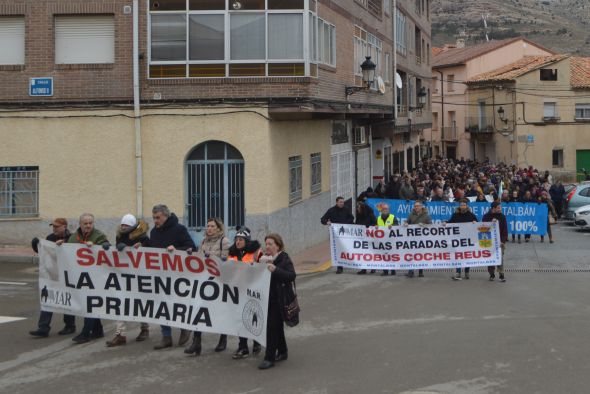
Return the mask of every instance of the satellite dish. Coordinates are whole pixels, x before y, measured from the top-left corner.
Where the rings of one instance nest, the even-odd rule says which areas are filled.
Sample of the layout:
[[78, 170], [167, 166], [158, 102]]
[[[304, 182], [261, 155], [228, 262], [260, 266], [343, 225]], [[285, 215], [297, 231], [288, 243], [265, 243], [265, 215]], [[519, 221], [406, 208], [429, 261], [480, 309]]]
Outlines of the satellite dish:
[[385, 85], [383, 79], [380, 77], [377, 78], [378, 89], [381, 94], [384, 94], [385, 92]]
[[396, 71], [395, 80], [396, 85], [400, 90], [402, 87], [402, 80], [400, 75]]

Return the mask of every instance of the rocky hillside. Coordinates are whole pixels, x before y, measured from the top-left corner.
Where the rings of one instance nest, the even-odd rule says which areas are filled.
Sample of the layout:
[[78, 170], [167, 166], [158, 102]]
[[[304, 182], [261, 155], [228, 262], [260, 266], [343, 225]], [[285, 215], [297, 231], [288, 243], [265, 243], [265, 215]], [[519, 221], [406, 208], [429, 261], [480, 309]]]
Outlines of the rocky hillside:
[[441, 46], [447, 43], [454, 43], [461, 32], [465, 32], [467, 45], [485, 41], [484, 25], [481, 15], [487, 15], [488, 32], [490, 39], [502, 39], [517, 36], [524, 36], [560, 53], [569, 53], [577, 55], [590, 56], [590, 0], [433, 0], [432, 9], [433, 16], [432, 23], [433, 46]]

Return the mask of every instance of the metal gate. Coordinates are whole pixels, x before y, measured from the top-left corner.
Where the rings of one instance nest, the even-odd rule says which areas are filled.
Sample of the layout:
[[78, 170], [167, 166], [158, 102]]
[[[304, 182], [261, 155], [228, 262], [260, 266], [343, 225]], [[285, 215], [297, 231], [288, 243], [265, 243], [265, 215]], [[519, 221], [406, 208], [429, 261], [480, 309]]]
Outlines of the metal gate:
[[207, 219], [213, 217], [220, 217], [228, 230], [244, 225], [244, 159], [238, 150], [232, 146], [220, 141], [209, 141], [199, 145], [193, 149], [186, 160], [187, 194], [187, 223], [190, 230], [198, 232], [206, 227]]

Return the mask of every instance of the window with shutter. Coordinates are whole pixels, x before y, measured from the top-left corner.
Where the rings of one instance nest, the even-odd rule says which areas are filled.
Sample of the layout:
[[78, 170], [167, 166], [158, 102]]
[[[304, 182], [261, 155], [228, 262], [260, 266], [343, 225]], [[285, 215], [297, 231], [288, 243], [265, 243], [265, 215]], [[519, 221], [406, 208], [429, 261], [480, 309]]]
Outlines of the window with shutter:
[[55, 16], [55, 64], [97, 64], [114, 63], [115, 54], [114, 42], [115, 35], [114, 16], [75, 16]]
[[24, 17], [17, 16], [17, 17], [10, 16], [8, 17], [0, 17], [0, 49], [0, 65], [25, 65], [25, 21]]

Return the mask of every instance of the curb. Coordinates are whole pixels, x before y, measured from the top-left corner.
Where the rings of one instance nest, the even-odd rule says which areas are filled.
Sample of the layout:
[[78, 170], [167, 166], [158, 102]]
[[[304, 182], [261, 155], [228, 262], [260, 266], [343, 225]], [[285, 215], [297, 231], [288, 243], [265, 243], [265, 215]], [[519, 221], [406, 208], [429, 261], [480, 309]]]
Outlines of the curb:
[[38, 256], [15, 255], [11, 254], [0, 254], [0, 264], [3, 263], [21, 263], [34, 264], [38, 264]]
[[332, 266], [331, 260], [328, 261], [315, 268], [311, 270], [300, 273], [297, 273], [298, 276], [305, 276], [324, 272], [329, 270]]

